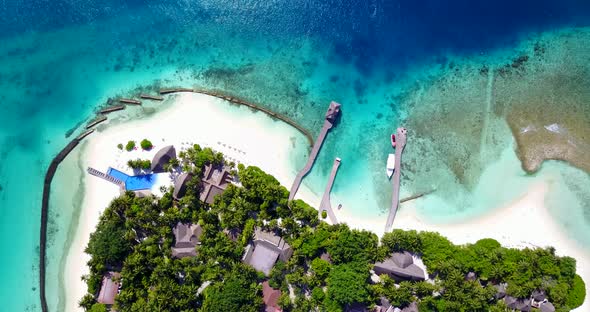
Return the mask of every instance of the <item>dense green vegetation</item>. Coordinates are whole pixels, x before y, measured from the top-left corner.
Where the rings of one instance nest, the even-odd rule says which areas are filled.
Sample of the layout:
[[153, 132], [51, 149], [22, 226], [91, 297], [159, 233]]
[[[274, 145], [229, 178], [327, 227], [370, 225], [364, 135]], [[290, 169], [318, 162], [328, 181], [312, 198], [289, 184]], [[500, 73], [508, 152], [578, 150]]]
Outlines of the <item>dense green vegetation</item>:
[[141, 148], [144, 150], [150, 150], [154, 147], [153, 146], [152, 142], [146, 139], [143, 139], [140, 143]]
[[125, 147], [125, 148], [127, 151], [131, 151], [135, 148], [136, 144], [135, 141], [128, 141], [128, 142]]
[[127, 164], [130, 168], [134, 169], [138, 169], [149, 170], [151, 167], [151, 161], [149, 160], [144, 160], [137, 158], [139, 159], [133, 160], [128, 160]]
[[124, 147], [122, 143], [119, 143], [117, 146], [117, 147], [119, 150], [123, 150]]
[[[288, 191], [274, 178], [256, 167], [239, 166], [236, 173], [242, 186], [230, 185], [210, 206], [199, 201], [200, 179], [205, 164], [223, 164], [223, 156], [210, 149], [196, 146], [180, 153], [176, 165], [194, 174], [193, 180], [189, 182], [186, 194], [179, 202], [173, 202], [170, 189], [162, 198], [137, 198], [130, 192], [114, 200], [104, 212], [86, 250], [92, 256], [89, 275], [85, 277], [89, 293], [79, 302], [88, 312], [103, 308], [95, 304], [94, 297], [98, 292], [102, 275], [110, 270], [121, 272], [122, 289], [116, 300], [116, 310], [122, 311], [259, 311], [262, 306], [261, 282], [268, 279], [270, 286], [283, 291], [278, 304], [286, 311], [342, 311], [354, 305], [375, 306], [383, 296], [395, 305], [403, 307], [414, 301], [418, 302], [421, 311], [507, 311], [501, 301], [494, 300], [495, 284], [508, 282], [508, 293], [517, 297], [528, 297], [534, 289], [543, 289], [559, 311], [566, 311], [580, 304], [584, 297], [584, 283], [575, 273], [575, 260], [568, 257], [556, 257], [552, 248], [519, 250], [503, 248], [494, 240], [486, 239], [466, 246], [456, 246], [436, 233], [396, 230], [383, 236], [380, 244], [377, 236], [371, 232], [352, 230], [343, 224], [329, 225], [320, 221], [316, 210], [300, 200], [288, 202]], [[293, 256], [286, 262], [278, 261], [267, 278], [241, 262], [245, 246], [253, 239], [255, 226], [273, 232], [284, 238], [294, 249]], [[393, 252], [406, 250], [421, 256], [434, 282], [396, 282], [384, 274], [379, 283], [370, 282], [373, 262], [383, 260]], [[196, 257], [178, 259], [170, 257], [174, 238], [172, 228], [179, 222], [199, 223], [203, 230]], [[474, 272], [477, 278], [471, 281], [464, 278], [468, 272]], [[296, 297], [289, 298], [290, 288]], [[210, 286], [200, 290], [206, 281]]]

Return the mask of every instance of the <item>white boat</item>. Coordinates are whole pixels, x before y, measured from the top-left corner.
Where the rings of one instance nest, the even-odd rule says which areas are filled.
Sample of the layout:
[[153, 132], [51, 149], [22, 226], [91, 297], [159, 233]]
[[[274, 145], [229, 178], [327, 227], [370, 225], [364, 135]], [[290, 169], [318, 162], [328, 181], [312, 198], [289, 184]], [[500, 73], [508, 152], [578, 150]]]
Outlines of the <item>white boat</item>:
[[395, 167], [395, 154], [389, 154], [389, 155], [387, 160], [386, 171], [388, 178], [392, 178], [391, 177], [393, 174]]

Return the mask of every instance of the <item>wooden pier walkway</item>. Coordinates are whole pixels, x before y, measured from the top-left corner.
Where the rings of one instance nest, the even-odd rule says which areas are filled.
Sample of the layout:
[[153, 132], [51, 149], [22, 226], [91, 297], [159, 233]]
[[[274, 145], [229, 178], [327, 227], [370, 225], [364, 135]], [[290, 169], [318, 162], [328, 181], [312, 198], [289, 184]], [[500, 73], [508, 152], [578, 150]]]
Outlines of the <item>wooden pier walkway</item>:
[[302, 170], [297, 175], [290, 190], [289, 201], [293, 200], [298, 189], [305, 175], [307, 175], [313, 166], [315, 162], [316, 158], [328, 132], [333, 126], [336, 120], [340, 113], [340, 108], [341, 104], [335, 102], [331, 102], [325, 117], [325, 121], [318, 137], [316, 140], [309, 157], [308, 161]]
[[320, 220], [322, 219], [322, 211], [326, 211], [330, 220], [332, 224], [337, 224], [338, 222], [336, 217], [333, 211], [330, 200], [330, 194], [333, 184], [336, 175], [339, 168], [341, 162], [341, 158], [335, 158], [333, 166], [329, 178], [325, 191], [322, 198], [318, 212]]
[[88, 129], [89, 129], [98, 124], [107, 120], [107, 117], [105, 116], [101, 116], [91, 121], [87, 124], [85, 128]]
[[161, 96], [152, 95], [148, 94], [140, 94], [140, 98], [145, 99], [159, 101], [163, 101], [164, 98]]
[[399, 204], [399, 193], [400, 185], [401, 169], [401, 164], [402, 154], [406, 144], [407, 138], [406, 139], [407, 129], [399, 127], [401, 128], [397, 128], [396, 135], [395, 160], [395, 166], [393, 180], [393, 191], [392, 202], [388, 217], [385, 228], [385, 234], [391, 230], [393, 223]]
[[109, 113], [116, 111], [125, 109], [125, 105], [113, 105], [115, 106], [110, 106], [103, 109], [98, 113], [102, 114], [106, 114]]
[[141, 105], [141, 101], [133, 99], [125, 98], [121, 98], [120, 97], [119, 102], [125, 104], [137, 105]]
[[123, 181], [109, 175], [91, 167], [87, 167], [87, 172], [91, 175], [101, 178], [118, 186], [124, 186], [125, 184]]

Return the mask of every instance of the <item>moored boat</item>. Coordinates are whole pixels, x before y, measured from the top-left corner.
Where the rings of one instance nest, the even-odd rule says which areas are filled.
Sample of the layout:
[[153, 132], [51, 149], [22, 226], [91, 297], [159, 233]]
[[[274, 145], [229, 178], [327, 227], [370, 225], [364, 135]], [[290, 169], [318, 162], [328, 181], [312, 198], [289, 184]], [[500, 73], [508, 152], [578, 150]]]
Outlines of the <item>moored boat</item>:
[[391, 143], [393, 148], [397, 147], [396, 146], [396, 139], [395, 134], [391, 134]]
[[386, 167], [386, 173], [389, 179], [392, 176], [395, 168], [395, 154], [389, 154], [388, 157]]

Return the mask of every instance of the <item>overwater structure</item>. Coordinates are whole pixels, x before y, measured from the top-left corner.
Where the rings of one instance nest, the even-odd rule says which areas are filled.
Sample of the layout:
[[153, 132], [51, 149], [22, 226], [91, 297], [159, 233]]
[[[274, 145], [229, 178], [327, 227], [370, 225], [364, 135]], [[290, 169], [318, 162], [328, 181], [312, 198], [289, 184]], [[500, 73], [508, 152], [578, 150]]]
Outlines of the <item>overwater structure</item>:
[[336, 121], [340, 114], [340, 110], [341, 104], [333, 101], [330, 104], [326, 114], [324, 123], [319, 135], [316, 140], [313, 147], [309, 157], [308, 161], [302, 170], [297, 175], [290, 190], [289, 200], [293, 200], [296, 193], [301, 183], [303, 178], [309, 173], [314, 164], [320, 149], [325, 139], [328, 132], [334, 125]]

